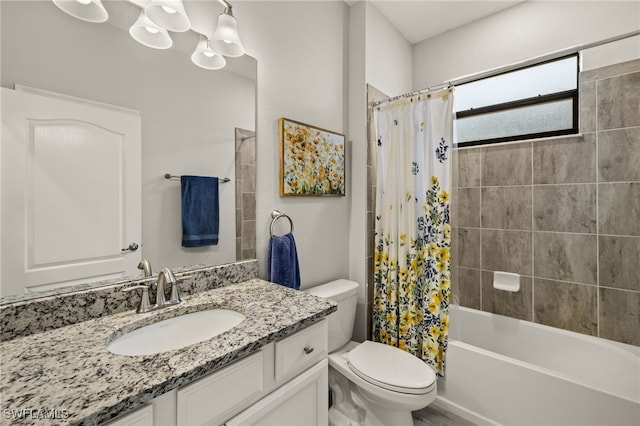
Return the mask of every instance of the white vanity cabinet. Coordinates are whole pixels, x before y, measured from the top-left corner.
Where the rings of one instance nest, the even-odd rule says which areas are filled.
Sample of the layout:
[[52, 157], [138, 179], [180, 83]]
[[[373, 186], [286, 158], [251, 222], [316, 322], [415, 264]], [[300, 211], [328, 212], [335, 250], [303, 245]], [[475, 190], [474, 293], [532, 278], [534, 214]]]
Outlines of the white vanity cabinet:
[[[167, 393], [153, 400], [153, 426], [167, 426], [226, 425], [230, 426], [251, 425], [303, 426], [307, 425], [326, 426], [328, 421], [328, 372], [327, 349], [327, 320], [324, 319], [279, 341], [270, 343], [258, 351], [190, 384]], [[148, 410], [149, 405], [116, 419], [112, 425], [129, 425], [126, 421], [129, 416], [141, 415], [140, 410]]]

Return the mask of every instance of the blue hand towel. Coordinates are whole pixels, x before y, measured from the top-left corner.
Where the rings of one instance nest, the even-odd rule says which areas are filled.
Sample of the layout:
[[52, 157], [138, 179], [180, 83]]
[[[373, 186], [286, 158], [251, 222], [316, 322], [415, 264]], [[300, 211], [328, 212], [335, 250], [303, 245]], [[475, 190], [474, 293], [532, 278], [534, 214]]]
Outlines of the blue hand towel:
[[182, 202], [182, 226], [183, 230], [182, 241], [182, 247], [198, 247], [218, 244], [219, 230], [219, 208], [218, 177], [192, 176], [182, 175], [181, 180]]
[[296, 246], [293, 234], [289, 233], [281, 236], [272, 236], [269, 243], [267, 258], [267, 279], [272, 282], [277, 283], [295, 289], [300, 289], [300, 274]]

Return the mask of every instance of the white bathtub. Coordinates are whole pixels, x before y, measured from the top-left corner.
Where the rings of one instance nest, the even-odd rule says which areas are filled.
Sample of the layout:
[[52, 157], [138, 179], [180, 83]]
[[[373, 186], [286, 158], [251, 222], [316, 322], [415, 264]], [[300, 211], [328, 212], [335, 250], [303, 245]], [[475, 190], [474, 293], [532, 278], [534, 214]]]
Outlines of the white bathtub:
[[439, 379], [436, 404], [479, 424], [534, 425], [640, 425], [640, 348], [550, 327], [461, 307], [451, 306], [450, 335], [447, 356], [445, 377]]

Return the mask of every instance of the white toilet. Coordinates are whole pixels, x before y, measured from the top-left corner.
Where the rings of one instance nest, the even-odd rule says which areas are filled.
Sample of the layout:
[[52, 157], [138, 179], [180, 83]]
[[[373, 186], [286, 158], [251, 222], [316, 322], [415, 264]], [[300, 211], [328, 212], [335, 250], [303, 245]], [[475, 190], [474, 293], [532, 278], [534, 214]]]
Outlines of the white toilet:
[[341, 279], [306, 290], [310, 294], [320, 297], [332, 299], [338, 304], [338, 310], [329, 316], [329, 385], [332, 392], [333, 404], [329, 412], [329, 425], [413, 426], [413, 422], [411, 412], [425, 407], [435, 399], [437, 391], [435, 373], [426, 363], [414, 356], [398, 348], [370, 341], [359, 343], [351, 340], [356, 308], [358, 284], [352, 281]]

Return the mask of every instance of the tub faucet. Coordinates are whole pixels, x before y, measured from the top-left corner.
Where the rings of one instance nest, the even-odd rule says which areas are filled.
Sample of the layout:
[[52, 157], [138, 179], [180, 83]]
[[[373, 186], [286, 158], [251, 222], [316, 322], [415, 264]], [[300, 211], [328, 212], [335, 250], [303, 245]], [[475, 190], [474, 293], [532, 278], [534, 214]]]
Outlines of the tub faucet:
[[144, 277], [148, 277], [152, 276], [152, 269], [150, 263], [147, 259], [143, 259], [138, 265], [137, 268], [143, 271], [143, 275]]

